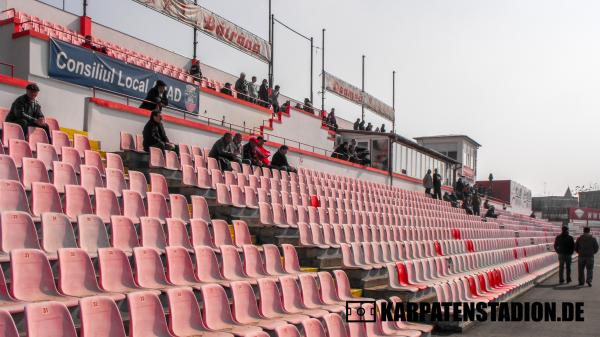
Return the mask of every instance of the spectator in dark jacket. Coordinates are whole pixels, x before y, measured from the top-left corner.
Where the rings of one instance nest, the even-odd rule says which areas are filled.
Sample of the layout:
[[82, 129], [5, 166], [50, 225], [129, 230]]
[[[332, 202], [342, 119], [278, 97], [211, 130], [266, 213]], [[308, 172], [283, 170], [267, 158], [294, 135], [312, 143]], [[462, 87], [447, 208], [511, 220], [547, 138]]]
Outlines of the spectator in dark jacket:
[[279, 104], [280, 86], [276, 84], [272, 93], [271, 102], [273, 106], [273, 111], [276, 113], [280, 112], [281, 109], [280, 108]]
[[268, 81], [265, 79], [263, 79], [262, 84], [261, 84], [258, 92], [258, 96], [260, 100], [259, 104], [263, 106], [268, 108], [270, 104], [269, 99], [269, 92]]
[[481, 199], [478, 193], [476, 192], [474, 192], [472, 196], [472, 202], [471, 202], [473, 210], [474, 215], [480, 216], [481, 214]]
[[258, 153], [257, 146], [258, 148], [258, 143], [255, 137], [251, 137], [247, 143], [242, 147], [243, 160], [249, 162], [250, 165], [255, 166], [262, 167], [263, 165]]
[[[578, 254], [578, 277], [580, 286], [584, 285], [584, 280], [590, 288], [592, 285], [593, 274], [594, 256], [599, 250], [599, 246], [597, 241], [590, 233], [590, 228], [585, 226], [584, 232], [577, 240], [575, 244], [575, 250]], [[587, 269], [587, 275], [584, 275], [585, 269]]]
[[232, 171], [231, 161], [239, 161], [233, 153], [229, 151], [229, 146], [233, 139], [233, 136], [229, 133], [225, 133], [223, 137], [216, 141], [213, 145], [210, 151], [208, 156], [215, 159], [219, 162], [220, 167], [222, 171]]
[[160, 110], [153, 110], [150, 115], [150, 118], [146, 124], [143, 130], [143, 146], [145, 151], [149, 151], [149, 147], [154, 147], [158, 148], [162, 150], [173, 150], [177, 152], [176, 146], [170, 142], [165, 132], [164, 127], [162, 123], [162, 114]]
[[140, 106], [141, 109], [152, 110], [160, 110], [168, 105], [167, 92], [167, 88], [166, 84], [162, 80], [158, 80], [153, 88], [151, 88], [146, 97], [144, 101]]
[[240, 162], [242, 162], [242, 146], [241, 144], [242, 140], [242, 136], [240, 133], [236, 133], [233, 137], [232, 143], [231, 141], [227, 147], [227, 151], [232, 153], [236, 157], [235, 161]]
[[237, 98], [245, 100], [249, 100], [248, 93], [247, 82], [245, 79], [246, 74], [242, 72], [240, 75], [239, 79], [236, 81], [235, 86], [235, 90], [237, 93]]
[[559, 265], [559, 283], [564, 283], [565, 281], [564, 275], [565, 275], [564, 271], [566, 268], [566, 282], [569, 283], [571, 282], [571, 263], [575, 245], [573, 237], [569, 235], [568, 231], [568, 227], [564, 226], [561, 233], [555, 238], [554, 245], [555, 250], [558, 255]]
[[107, 54], [108, 51], [106, 47], [104, 46], [98, 46], [94, 44], [93, 44], [91, 35], [86, 35], [85, 38], [84, 42], [81, 46], [87, 49], [91, 49], [91, 50], [100, 52], [106, 54]]
[[366, 127], [365, 130], [366, 131], [372, 131], [373, 129], [373, 125], [369, 122]]
[[296, 169], [289, 164], [287, 158], [288, 146], [284, 145], [282, 145], [278, 150], [272, 157], [271, 162], [271, 166], [273, 169], [277, 169], [282, 170], [289, 172], [296, 172]]
[[383, 123], [380, 129], [380, 132], [385, 133], [386, 133], [385, 127], [385, 123], [384, 125]]
[[228, 83], [225, 83], [223, 88], [220, 89], [220, 92], [226, 95], [233, 96], [233, 95], [231, 87], [231, 83], [227, 82]]
[[438, 199], [440, 200], [442, 199], [441, 188], [442, 182], [442, 178], [440, 174], [438, 172], [438, 168], [434, 169], [433, 178], [433, 183], [434, 199]]
[[[28, 126], [42, 128], [46, 133], [50, 141], [51, 139], [51, 135], [48, 124], [45, 121], [44, 115], [41, 110], [41, 105], [35, 100], [40, 90], [36, 83], [31, 83], [26, 86], [26, 93], [23, 95], [18, 97], [12, 104], [9, 112], [6, 116], [5, 121], [8, 122], [20, 125], [27, 140], [28, 135]], [[8, 143], [3, 145], [8, 146]]]
[[344, 142], [338, 146], [334, 151], [331, 157], [344, 160], [348, 160], [350, 159], [349, 154], [349, 146], [347, 142]]
[[314, 111], [312, 103], [310, 99], [309, 98], [305, 98], [304, 101], [304, 105], [303, 103], [302, 109], [307, 112], [313, 113], [314, 115]]
[[428, 169], [426, 174], [423, 179], [423, 186], [425, 189], [425, 194], [428, 196], [432, 195], [431, 194], [431, 190], [433, 187], [433, 180], [430, 169]]
[[202, 74], [199, 60], [194, 58], [194, 59], [191, 60], [190, 75], [194, 77], [198, 80], [202, 79]]
[[356, 118], [358, 119], [354, 122], [353, 126], [353, 130], [359, 130], [360, 128], [360, 122], [361, 122], [360, 118]]
[[335, 114], [335, 110], [333, 107], [330, 112], [327, 116], [325, 121], [329, 128], [335, 131], [337, 131], [338, 127], [337, 120]]
[[365, 123], [364, 119], [362, 119], [359, 124], [359, 130], [363, 131], [367, 128], [365, 128]]

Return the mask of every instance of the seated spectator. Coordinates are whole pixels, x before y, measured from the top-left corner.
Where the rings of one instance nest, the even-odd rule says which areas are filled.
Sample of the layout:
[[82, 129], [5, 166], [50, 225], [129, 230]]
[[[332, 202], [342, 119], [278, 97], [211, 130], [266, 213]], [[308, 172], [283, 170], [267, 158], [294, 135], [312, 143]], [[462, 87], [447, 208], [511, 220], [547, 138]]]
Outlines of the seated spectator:
[[497, 218], [497, 214], [495, 214], [495, 207], [492, 205], [490, 205], [485, 215], [486, 218]]
[[232, 135], [229, 133], [225, 133], [223, 137], [216, 141], [213, 145], [210, 151], [208, 156], [217, 160], [222, 171], [232, 171], [231, 161], [236, 161], [241, 163], [241, 160], [235, 156], [235, 154], [229, 151], [229, 146], [233, 139]]
[[237, 93], [237, 98], [245, 100], [249, 100], [248, 93], [248, 84], [245, 78], [246, 75], [243, 71], [240, 75], [239, 79], [236, 81], [235, 86], [235, 90]]
[[220, 92], [227, 95], [232, 96], [233, 96], [232, 90], [231, 87], [231, 83], [227, 82], [228, 83], [225, 83], [223, 88], [220, 89]]
[[248, 95], [251, 102], [255, 104], [257, 103], [257, 99], [258, 97], [256, 84], [257, 80], [257, 78], [256, 76], [252, 76], [251, 82], [247, 83], [247, 85]]
[[143, 130], [143, 145], [144, 151], [148, 152], [150, 147], [154, 147], [163, 150], [170, 150], [178, 152], [178, 147], [171, 143], [166, 135], [162, 121], [162, 114], [160, 110], [153, 110], [150, 115], [150, 117]]
[[486, 200], [485, 200], [483, 205], [484, 209], [489, 209], [490, 206], [489, 201], [487, 198]]
[[346, 142], [344, 142], [338, 146], [334, 151], [331, 156], [331, 157], [344, 160], [348, 160], [350, 159], [349, 152], [349, 144]]
[[259, 104], [260, 105], [267, 108], [270, 106], [269, 97], [269, 92], [268, 81], [265, 79], [263, 79], [262, 83], [259, 89], [258, 96], [260, 101]]
[[51, 143], [51, 135], [48, 124], [45, 121], [45, 119], [41, 109], [41, 105], [36, 100], [40, 90], [36, 83], [31, 83], [26, 86], [26, 93], [23, 95], [18, 97], [12, 104], [9, 112], [6, 116], [5, 121], [8, 122], [20, 125], [27, 140], [28, 135], [28, 127], [38, 127], [44, 129]]
[[373, 125], [369, 122], [366, 127], [365, 130], [366, 131], [372, 131], [373, 129]]
[[338, 127], [337, 121], [335, 115], [335, 110], [336, 109], [332, 108], [326, 119], [326, 123], [332, 130], [337, 131]]
[[278, 100], [279, 99], [280, 91], [280, 87], [279, 85], [275, 85], [274, 89], [271, 96], [271, 101], [273, 108], [274, 113], [276, 113], [280, 112], [280, 108]]
[[359, 130], [364, 131], [365, 129], [365, 122], [363, 118], [359, 124]]
[[199, 60], [194, 58], [194, 59], [191, 60], [191, 65], [189, 74], [199, 80], [203, 78], [202, 74]]
[[312, 103], [309, 98], [305, 98], [304, 101], [303, 110], [307, 112], [313, 113], [314, 115], [314, 110], [312, 104]]
[[93, 44], [91, 35], [86, 35], [85, 38], [84, 42], [80, 45], [83, 47], [87, 49], [91, 49], [91, 50], [100, 52], [106, 54], [107, 54], [108, 51], [106, 47], [104, 46], [97, 46]]
[[167, 87], [165, 83], [161, 80], [157, 80], [155, 86], [149, 90], [145, 99], [140, 106], [141, 109], [152, 110], [152, 111], [157, 110], [161, 111], [163, 107], [168, 106], [167, 91]]
[[283, 170], [289, 172], [297, 172], [297, 170], [288, 163], [287, 156], [288, 148], [286, 145], [282, 145], [272, 157], [271, 162], [271, 167], [274, 169]]
[[258, 144], [256, 137], [250, 137], [249, 141], [242, 147], [243, 161], [248, 163], [253, 166], [263, 167], [263, 164], [259, 157], [257, 148]]
[[242, 162], [242, 146], [241, 144], [242, 140], [242, 136], [240, 133], [236, 133], [233, 137], [232, 143], [231, 141], [228, 146], [227, 151], [232, 153], [236, 158], [235, 161], [240, 162]]
[[472, 206], [470, 202], [470, 199], [464, 199], [463, 202], [462, 207], [468, 215], [472, 215], [474, 214], [473, 211]]
[[386, 133], [385, 127], [385, 123], [384, 125], [383, 123], [380, 129], [380, 132], [385, 133]]
[[269, 157], [270, 155], [270, 151], [265, 148], [264, 145], [265, 141], [263, 137], [261, 136], [256, 137], [257, 143], [257, 148], [256, 148], [258, 155], [259, 158], [265, 167], [269, 167], [270, 163]]
[[380, 132], [380, 128], [378, 126], [375, 130], [375, 132]]
[[[284, 112], [288, 111], [289, 107], [290, 109], [291, 103], [289, 100], [287, 101], [281, 106], [280, 111]], [[277, 85], [276, 88], [278, 87]]]
[[358, 119], [354, 122], [353, 129], [354, 130], [359, 130], [360, 128], [360, 122], [361, 122], [360, 118], [356, 118]]

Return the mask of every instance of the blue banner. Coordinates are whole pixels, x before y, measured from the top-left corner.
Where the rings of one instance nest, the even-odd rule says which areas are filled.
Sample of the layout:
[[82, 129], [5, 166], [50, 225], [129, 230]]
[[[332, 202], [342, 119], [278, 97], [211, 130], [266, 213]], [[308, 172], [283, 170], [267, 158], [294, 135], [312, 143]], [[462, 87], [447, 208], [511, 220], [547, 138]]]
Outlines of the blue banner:
[[199, 86], [160, 74], [144, 68], [139, 67], [88, 49], [57, 40], [51, 38], [50, 47], [48, 73], [50, 77], [64, 81], [88, 87], [95, 87], [138, 98], [142, 100], [146, 97], [147, 92], [152, 88], [157, 80], [161, 80], [167, 84], [167, 96], [170, 106], [192, 113], [199, 113]]

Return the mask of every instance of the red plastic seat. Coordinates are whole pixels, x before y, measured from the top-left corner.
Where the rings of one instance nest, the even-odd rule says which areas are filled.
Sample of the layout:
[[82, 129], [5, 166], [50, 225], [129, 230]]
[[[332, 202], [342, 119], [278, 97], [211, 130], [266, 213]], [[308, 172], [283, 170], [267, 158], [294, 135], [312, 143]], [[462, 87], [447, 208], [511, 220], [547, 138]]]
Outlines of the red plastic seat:
[[209, 222], [211, 221], [209, 209], [205, 199], [203, 197], [199, 196], [192, 195], [191, 199], [192, 201], [192, 218], [204, 220], [204, 221]]
[[65, 193], [65, 185], [78, 185], [78, 183], [75, 171], [72, 165], [64, 162], [54, 161], [53, 164], [53, 183], [59, 193]]
[[126, 254], [130, 254], [133, 252], [133, 248], [140, 246], [139, 240], [133, 221], [129, 217], [125, 216], [111, 216], [111, 239], [112, 247], [117, 248], [123, 250]]
[[221, 245], [220, 248], [222, 264], [222, 272], [225, 279], [231, 281], [236, 281], [243, 280], [252, 283], [254, 286], [256, 283], [256, 279], [251, 278], [245, 273], [240, 256], [235, 246], [227, 245]]
[[294, 246], [289, 244], [281, 244], [284, 258], [284, 269], [287, 273], [292, 274], [299, 274], [301, 273], [298, 256], [296, 250]]
[[43, 213], [41, 221], [41, 228], [42, 238], [41, 245], [43, 250], [51, 257], [55, 258], [59, 248], [76, 248], [77, 246], [72, 224], [68, 218], [63, 213]]
[[149, 247], [157, 249], [162, 252], [164, 252], [164, 250], [167, 245], [166, 236], [164, 232], [163, 227], [160, 222], [159, 219], [151, 217], [141, 217], [140, 220], [140, 228], [141, 246], [145, 247]]
[[122, 197], [123, 190], [127, 190], [127, 185], [122, 170], [111, 168], [106, 168], [106, 187], [114, 192], [117, 197]]
[[115, 169], [124, 172], [124, 167], [123, 162], [121, 156], [115, 153], [106, 152], [106, 168], [109, 169]]
[[163, 289], [172, 285], [167, 280], [163, 267], [160, 256], [157, 250], [153, 248], [143, 247], [134, 247], [134, 257], [136, 269], [136, 273], [135, 273], [137, 284], [144, 288], [153, 289]]
[[282, 276], [278, 279], [281, 285], [283, 306], [286, 311], [293, 314], [302, 314], [317, 318], [323, 318], [328, 312], [324, 310], [315, 308], [308, 308], [303, 301], [300, 289], [294, 277], [290, 276]]
[[102, 159], [99, 153], [94, 151], [88, 150], [87, 149], [84, 153], [84, 157], [85, 165], [90, 166], [96, 167], [100, 173], [101, 176], [105, 176], [105, 169], [103, 164]]
[[28, 136], [28, 141], [32, 152], [36, 152], [38, 143], [43, 143], [48, 144], [49, 142], [48, 135], [47, 135], [45, 130], [41, 128], [35, 127], [34, 128], [30, 128], [30, 130]]
[[43, 303], [34, 303], [30, 304], [26, 307], [25, 312], [27, 335], [29, 337], [46, 337], [50, 336], [73, 337], [77, 337], [77, 335], [72, 318], [65, 304], [57, 302], [45, 302]]
[[144, 203], [141, 194], [133, 190], [123, 190], [123, 215], [127, 217], [135, 224], [140, 224], [140, 218], [146, 216], [146, 211]]
[[33, 249], [17, 249], [11, 251], [10, 255], [11, 261], [11, 293], [16, 299], [29, 302], [50, 301], [62, 302], [68, 306], [73, 306], [77, 305], [77, 299], [73, 297], [61, 295], [57, 290], [51, 268], [47, 257], [42, 251]]
[[91, 150], [89, 139], [85, 135], [79, 134], [74, 134], [73, 137], [73, 146], [78, 152], [80, 157], [83, 158], [86, 150]]
[[59, 213], [63, 212], [61, 203], [59, 195], [54, 185], [49, 183], [35, 182], [32, 185], [32, 211], [34, 216], [39, 217], [44, 213], [48, 212]]
[[90, 196], [93, 196], [97, 187], [103, 188], [104, 184], [99, 170], [95, 166], [81, 165], [80, 168], [80, 185], [85, 188], [85, 189]]
[[130, 171], [128, 172], [129, 176], [130, 190], [135, 191], [139, 193], [144, 200], [148, 191], [148, 184], [146, 178], [143, 173], [136, 171]]
[[210, 305], [205, 305], [204, 310], [204, 317], [206, 326], [210, 329], [215, 330], [220, 330], [229, 332], [239, 336], [243, 336], [249, 333], [261, 331], [261, 328], [253, 326], [238, 324], [234, 321], [227, 296], [224, 289], [219, 284], [208, 284], [202, 286], [202, 298], [204, 303], [210, 303]]
[[0, 180], [0, 211], [21, 211], [25, 212], [30, 213], [30, 211], [25, 191], [22, 185], [19, 181], [9, 180]]
[[120, 134], [120, 150], [122, 151], [131, 150], [135, 150], [136, 148], [134, 139], [132, 135], [128, 133], [121, 131]]
[[130, 313], [129, 337], [170, 337], [174, 336], [169, 331], [166, 321], [165, 314], [158, 296], [155, 293], [144, 291], [127, 294]]
[[106, 188], [95, 188], [95, 204], [96, 214], [101, 218], [103, 222], [108, 224], [111, 220], [111, 216], [116, 215], [121, 215], [121, 211], [117, 197], [114, 192], [110, 189]]
[[173, 218], [169, 218], [166, 220], [167, 226], [167, 244], [170, 246], [178, 246], [183, 247], [187, 249], [191, 252], [193, 251], [193, 247], [191, 243], [189, 235], [186, 228], [186, 224], [182, 220]]
[[301, 314], [291, 314], [285, 310], [281, 301], [281, 294], [277, 286], [277, 282], [269, 278], [263, 278], [258, 280], [258, 285], [260, 297], [259, 308], [261, 315], [267, 318], [284, 320], [292, 324], [299, 324], [303, 321], [309, 318], [309, 316]]
[[3, 132], [2, 137], [2, 143], [5, 144], [9, 144], [10, 140], [12, 139], [25, 140], [25, 138], [23, 130], [20, 125], [14, 123], [6, 122], [2, 122], [3, 126], [2, 128]]
[[176, 152], [168, 150], [165, 150], [165, 167], [166, 169], [175, 170], [181, 170], [181, 164]]
[[166, 166], [164, 155], [162, 150], [158, 148], [152, 147], [149, 148], [150, 156], [150, 161], [149, 166], [152, 168], [165, 168], [165, 164]]
[[150, 175], [151, 192], [159, 193], [162, 194], [167, 200], [169, 197], [169, 191], [167, 182], [165, 178], [162, 174], [152, 173], [150, 173]]
[[141, 289], [135, 282], [132, 270], [126, 254], [121, 250], [114, 248], [102, 248], [98, 250], [99, 280], [100, 287], [105, 291], [117, 293], [127, 293], [140, 290]]
[[19, 337], [19, 334], [16, 326], [9, 312], [3, 309], [0, 309], [0, 331], [4, 337]]
[[37, 146], [37, 151], [36, 158], [42, 161], [46, 167], [46, 170], [49, 171], [53, 170], [53, 162], [59, 160], [58, 155], [54, 146], [50, 144], [38, 143]]
[[169, 217], [169, 211], [165, 197], [161, 193], [153, 192], [147, 192], [147, 200], [148, 212], [147, 210], [148, 217], [153, 217], [159, 219], [160, 223], [164, 223], [165, 219]]
[[54, 145], [58, 155], [62, 155], [62, 149], [66, 147], [67, 148], [73, 147], [72, 146], [67, 134], [61, 131], [57, 130], [53, 130], [51, 131], [52, 135], [52, 145]]
[[76, 173], [79, 174], [81, 171], [81, 159], [76, 149], [69, 147], [63, 147], [62, 149], [62, 153], [61, 157], [63, 162], [71, 164]]
[[49, 179], [48, 172], [43, 162], [37, 159], [33, 158], [23, 158], [22, 167], [22, 183], [26, 190], [30, 190], [33, 182], [49, 183]]
[[256, 279], [267, 277], [274, 277], [268, 274], [264, 266], [264, 263], [259, 250], [257, 246], [251, 245], [243, 245], [242, 248], [243, 251], [245, 272], [249, 277]]
[[324, 309], [331, 312], [341, 313], [345, 312], [345, 306], [337, 304], [329, 305], [325, 303], [321, 298], [321, 294], [318, 287], [316, 280], [314, 276], [309, 274], [300, 274], [299, 277], [300, 285], [302, 290], [302, 294], [303, 302], [306, 307], [310, 309]]
[[290, 275], [283, 269], [280, 252], [278, 247], [272, 244], [264, 244], [263, 249], [265, 257], [265, 269], [268, 274], [272, 276]]
[[250, 283], [243, 281], [238, 281], [236, 282], [232, 282], [230, 287], [233, 300], [233, 312], [236, 322], [249, 325], [258, 326], [264, 329], [271, 330], [275, 330], [276, 328], [287, 324], [284, 320], [266, 319], [260, 314], [257, 303], [257, 300]]
[[171, 194], [169, 198], [170, 204], [170, 214], [171, 218], [179, 219], [186, 223], [188, 223], [190, 219], [189, 214], [189, 210], [187, 201], [186, 197], [180, 194]]
[[200, 290], [200, 280], [197, 279], [194, 273], [194, 268], [188, 251], [184, 247], [171, 246], [166, 247], [167, 275], [167, 280], [171, 283], [178, 286], [189, 286]]
[[231, 233], [229, 229], [229, 226], [226, 221], [222, 220], [214, 219], [216, 220], [212, 220], [212, 224], [214, 241], [216, 246], [219, 247], [223, 245], [228, 245], [233, 246], [233, 242], [231, 237]]
[[74, 222], [80, 214], [93, 214], [90, 198], [85, 188], [81, 186], [75, 185], [65, 185], [65, 212], [69, 219]]
[[[8, 256], [3, 254], [8, 254], [15, 249], [40, 249], [38, 238], [33, 220], [29, 214], [25, 212], [15, 211], [5, 211], [1, 213], [0, 230], [0, 259], [3, 260], [8, 261]], [[0, 298], [0, 308], [1, 306], [1, 296]]]
[[90, 256], [95, 257], [99, 248], [106, 248], [110, 247], [106, 226], [101, 217], [89, 214], [87, 214], [78, 216], [78, 235], [79, 247], [85, 250]]
[[193, 246], [206, 246], [215, 250], [218, 248], [214, 245], [214, 241], [210, 232], [208, 223], [201, 219], [192, 218], [190, 223], [191, 235], [191, 241]]
[[23, 158], [33, 158], [32, 152], [27, 142], [23, 140], [17, 139], [10, 139], [9, 144], [9, 153], [14, 161], [17, 168], [22, 168]]
[[5, 180], [9, 180], [20, 181], [18, 173], [17, 168], [13, 159], [9, 155], [0, 154], [0, 179]]
[[81, 337], [126, 337], [122, 318], [114, 299], [106, 296], [93, 296], [80, 299]]
[[215, 283], [220, 284], [225, 286], [229, 286], [229, 282], [224, 277], [222, 273], [218, 263], [217, 258], [213, 249], [207, 246], [194, 246], [194, 254], [196, 261], [196, 275], [197, 279], [204, 283]]
[[327, 336], [322, 325], [319, 320], [312, 318], [311, 318], [302, 322], [302, 326], [306, 337], [325, 337]]
[[233, 224], [235, 244], [238, 247], [242, 247], [245, 245], [252, 245], [251, 237], [248, 226], [246, 222], [242, 220], [233, 220]]

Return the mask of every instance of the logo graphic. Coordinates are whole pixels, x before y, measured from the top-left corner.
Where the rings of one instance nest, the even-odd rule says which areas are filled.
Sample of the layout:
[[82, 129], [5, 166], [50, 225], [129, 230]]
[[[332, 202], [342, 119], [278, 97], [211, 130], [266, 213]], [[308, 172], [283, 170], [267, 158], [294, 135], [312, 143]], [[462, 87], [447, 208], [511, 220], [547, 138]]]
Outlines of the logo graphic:
[[[375, 310], [376, 310], [376, 301], [346, 301], [346, 319], [348, 323], [357, 322], [375, 322], [376, 316]], [[368, 309], [371, 312], [367, 312]], [[367, 304], [368, 308], [365, 307]]]
[[194, 112], [198, 104], [197, 100], [198, 96], [197, 87], [193, 85], [186, 85], [185, 96], [185, 105], [188, 112]]
[[575, 215], [579, 218], [582, 218], [585, 213], [585, 211], [581, 209], [580, 210], [579, 208], [574, 211]]

